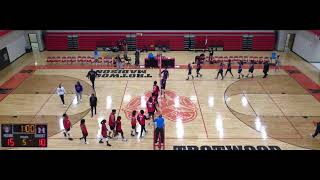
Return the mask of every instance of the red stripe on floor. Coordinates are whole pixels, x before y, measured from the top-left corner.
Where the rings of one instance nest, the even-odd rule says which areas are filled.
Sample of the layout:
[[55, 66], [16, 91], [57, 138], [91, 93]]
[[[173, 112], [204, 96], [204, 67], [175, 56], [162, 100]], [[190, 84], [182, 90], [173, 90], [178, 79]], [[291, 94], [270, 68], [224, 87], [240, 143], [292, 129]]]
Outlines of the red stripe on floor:
[[301, 73], [289, 73], [289, 71], [296, 70], [300, 71], [299, 70], [293, 66], [286, 66], [283, 68], [282, 69], [286, 70], [287, 73], [293, 78], [304, 88], [316, 99], [320, 102], [320, 93], [313, 93], [312, 90], [320, 90], [320, 86], [307, 76], [305, 74]]

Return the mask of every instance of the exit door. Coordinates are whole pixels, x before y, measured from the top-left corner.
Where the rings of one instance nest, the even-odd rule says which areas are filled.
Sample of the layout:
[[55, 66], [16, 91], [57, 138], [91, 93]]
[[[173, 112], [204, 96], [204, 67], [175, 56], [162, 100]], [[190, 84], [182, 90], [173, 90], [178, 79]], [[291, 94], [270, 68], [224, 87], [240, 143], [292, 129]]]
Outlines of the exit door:
[[285, 49], [287, 51], [292, 51], [293, 46], [295, 37], [295, 34], [287, 34], [286, 44]]
[[39, 52], [39, 45], [38, 41], [37, 34], [33, 33], [30, 33], [29, 35], [28, 33], [30, 45], [32, 49], [33, 52]]

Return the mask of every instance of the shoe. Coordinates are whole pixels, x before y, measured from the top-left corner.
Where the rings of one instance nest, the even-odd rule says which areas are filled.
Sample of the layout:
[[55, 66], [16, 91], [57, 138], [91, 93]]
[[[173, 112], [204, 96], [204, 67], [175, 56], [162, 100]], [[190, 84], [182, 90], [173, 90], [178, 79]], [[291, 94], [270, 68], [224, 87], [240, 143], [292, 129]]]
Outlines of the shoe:
[[84, 144], [90, 144], [88, 142], [84, 142]]
[[244, 76], [245, 75], [242, 75], [242, 79]]
[[72, 141], [73, 139], [74, 138], [70, 138], [69, 136], [68, 140]]
[[64, 107], [67, 107], [65, 106], [67, 105], [63, 104]]
[[67, 134], [64, 132], [63, 131], [64, 137], [67, 137]]
[[312, 133], [311, 135], [310, 133], [311, 138], [315, 138]]
[[186, 80], [190, 80], [188, 79], [190, 78], [186, 79]]
[[112, 145], [108, 143], [107, 142], [107, 146], [111, 147], [110, 146]]
[[240, 77], [239, 77], [236, 79], [240, 79]]
[[131, 136], [135, 136], [135, 135], [131, 133]]
[[124, 138], [124, 139], [121, 140], [125, 142], [128, 140]]
[[103, 143], [102, 139], [101, 141], [100, 139], [99, 143]]

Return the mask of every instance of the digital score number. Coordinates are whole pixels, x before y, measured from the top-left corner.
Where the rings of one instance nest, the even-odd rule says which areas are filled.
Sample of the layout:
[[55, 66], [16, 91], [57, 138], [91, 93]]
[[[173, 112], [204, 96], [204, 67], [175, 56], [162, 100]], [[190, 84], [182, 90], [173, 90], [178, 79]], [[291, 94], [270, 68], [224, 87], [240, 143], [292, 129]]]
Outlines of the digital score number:
[[1, 127], [1, 141], [2, 147], [47, 147], [47, 125], [45, 124], [2, 124]]

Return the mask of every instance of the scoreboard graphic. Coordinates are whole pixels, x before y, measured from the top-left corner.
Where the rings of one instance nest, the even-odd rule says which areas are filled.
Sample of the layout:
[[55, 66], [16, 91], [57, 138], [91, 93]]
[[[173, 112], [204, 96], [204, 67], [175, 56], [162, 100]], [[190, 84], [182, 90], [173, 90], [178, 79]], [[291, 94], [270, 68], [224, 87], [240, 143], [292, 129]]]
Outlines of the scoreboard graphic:
[[47, 147], [47, 142], [48, 138], [47, 131], [47, 124], [1, 124], [1, 141], [2, 147]]

